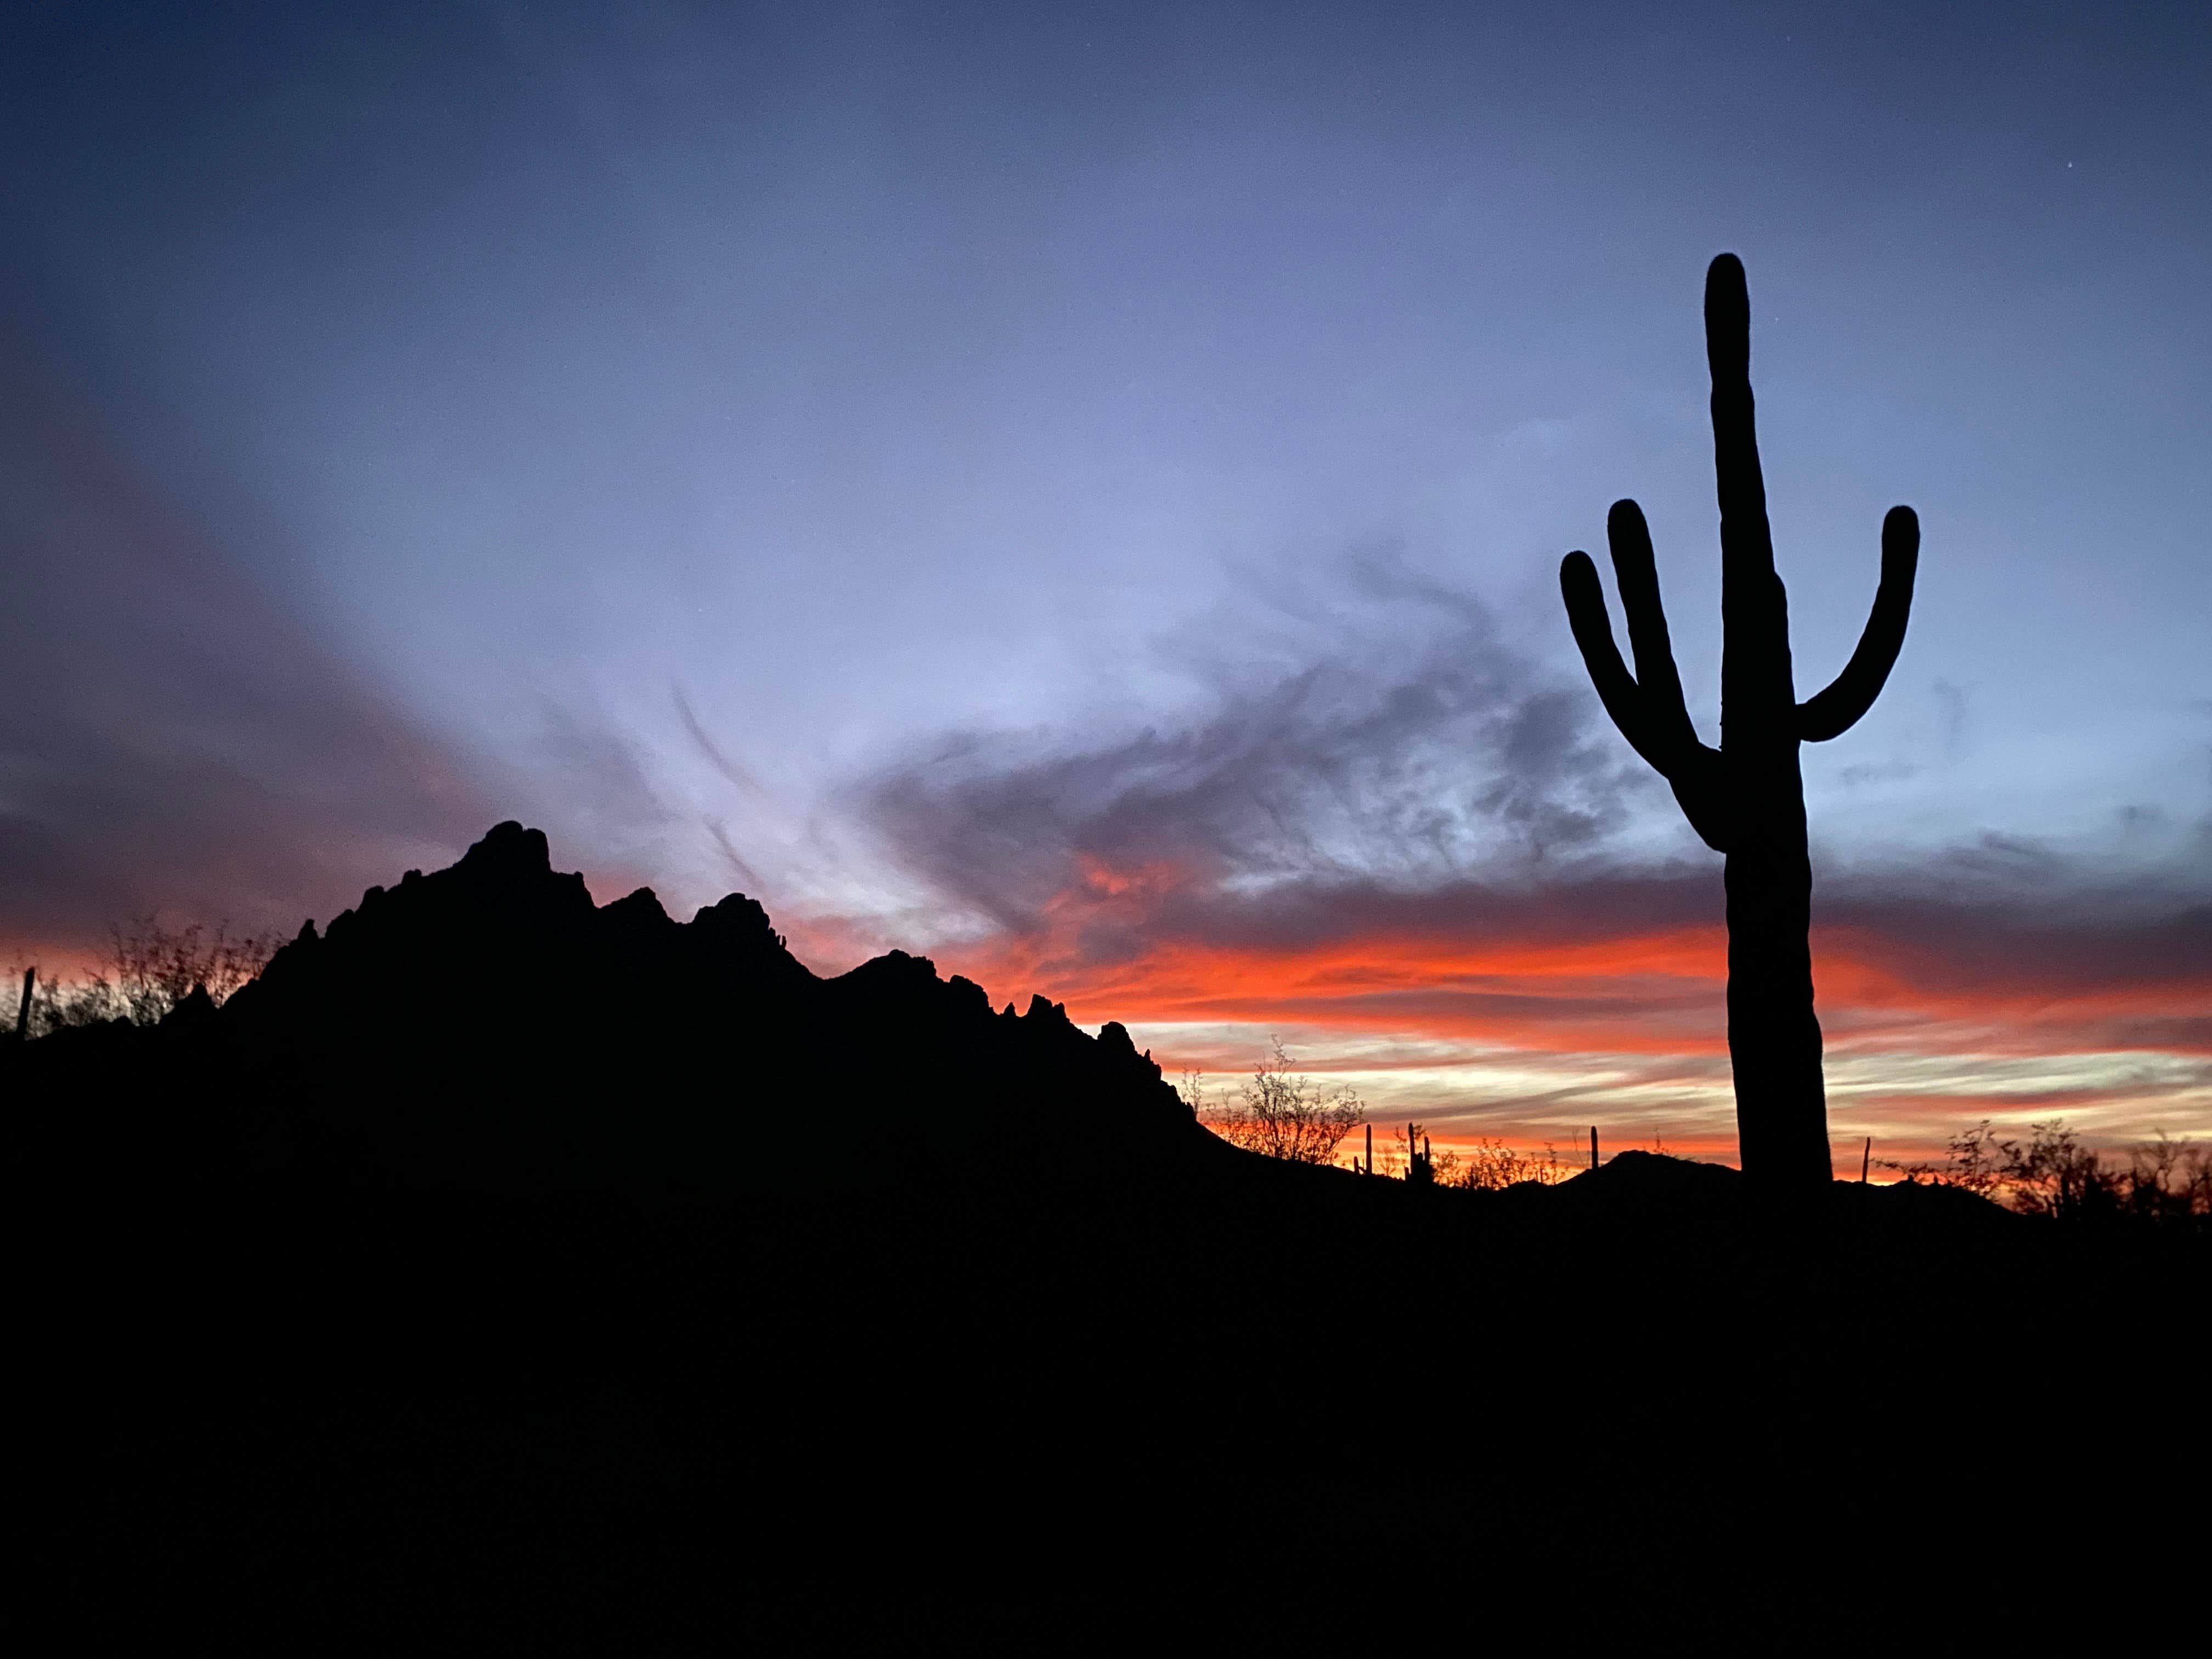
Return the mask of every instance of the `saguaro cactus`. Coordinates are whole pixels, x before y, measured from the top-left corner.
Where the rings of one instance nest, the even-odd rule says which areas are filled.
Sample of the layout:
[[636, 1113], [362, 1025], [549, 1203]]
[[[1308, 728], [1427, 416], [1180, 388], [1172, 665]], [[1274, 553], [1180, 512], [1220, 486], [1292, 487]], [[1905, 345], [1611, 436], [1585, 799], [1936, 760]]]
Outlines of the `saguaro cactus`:
[[1411, 1184], [1433, 1184], [1435, 1176], [1428, 1136], [1423, 1133], [1418, 1122], [1409, 1121], [1407, 1127], [1407, 1167], [1404, 1179]]
[[1723, 563], [1722, 726], [1718, 750], [1699, 741], [1686, 711], [1660, 597], [1649, 532], [1636, 502], [1622, 499], [1608, 513], [1607, 537], [1636, 668], [1632, 678], [1613, 641], [1598, 575], [1588, 554], [1576, 550], [1562, 562], [1560, 583], [1573, 633], [1603, 706], [1629, 744], [1667, 780], [1693, 830], [1725, 858], [1729, 1027], [1742, 1170], [1766, 1183], [1824, 1183], [1832, 1176], [1809, 952], [1810, 872], [1799, 744], [1836, 738], [1864, 714], [1880, 692], [1903, 643], [1917, 565], [1919, 526], [1911, 508], [1894, 507], [1884, 519], [1880, 580], [1870, 617], [1849, 661], [1832, 685], [1801, 704], [1795, 697], [1784, 585], [1775, 569], [1748, 379], [1749, 308], [1743, 269], [1735, 255], [1723, 254], [1708, 269], [1705, 301]]

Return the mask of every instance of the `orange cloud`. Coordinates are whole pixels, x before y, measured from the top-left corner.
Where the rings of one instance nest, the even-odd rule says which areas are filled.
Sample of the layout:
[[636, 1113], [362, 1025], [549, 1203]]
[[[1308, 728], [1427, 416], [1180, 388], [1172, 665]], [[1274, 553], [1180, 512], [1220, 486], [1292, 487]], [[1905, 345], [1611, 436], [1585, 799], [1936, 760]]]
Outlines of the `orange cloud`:
[[[1684, 902], [1590, 903], [1556, 892], [1537, 900], [1469, 889], [1411, 894], [1350, 889], [1223, 896], [1167, 861], [1116, 866], [1087, 854], [1029, 928], [938, 951], [941, 963], [1008, 996], [1040, 989], [1087, 1023], [1297, 1030], [1307, 1046], [1342, 1051], [1322, 1066], [1377, 1074], [1437, 1068], [1437, 1051], [1518, 1055], [1589, 1116], [1592, 1072], [1632, 1064], [1615, 1100], [1674, 1099], [1688, 1112], [1726, 1113], [1726, 932], [1721, 923], [1669, 918]], [[2124, 925], [2024, 927], [2017, 917], [1917, 902], [1882, 908], [1861, 900], [1814, 937], [1817, 993], [1830, 1040], [1834, 1115], [1870, 1133], [1912, 1124], [1912, 1155], [1936, 1152], [1949, 1126], [1993, 1115], [2143, 1109], [2180, 1132], [2212, 1124], [2212, 959], [2191, 934], [2130, 945]], [[2050, 1062], [2011, 1086], [1931, 1085], [1921, 1073], [2041, 1058]], [[1723, 1127], [1683, 1127], [1669, 1144], [1704, 1152], [1728, 1144]], [[2135, 1053], [2163, 1058], [2174, 1074], [2162, 1083], [2118, 1060]]]

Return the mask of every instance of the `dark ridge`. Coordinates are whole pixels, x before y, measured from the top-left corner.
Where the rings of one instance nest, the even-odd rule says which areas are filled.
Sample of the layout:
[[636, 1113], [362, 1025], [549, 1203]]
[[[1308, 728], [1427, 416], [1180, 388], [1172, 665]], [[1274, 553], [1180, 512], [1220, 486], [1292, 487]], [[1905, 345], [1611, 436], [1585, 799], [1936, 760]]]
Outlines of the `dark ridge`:
[[[221, 1012], [223, 1042], [210, 1064], [285, 1072], [299, 1130], [320, 1155], [410, 1181], [506, 1186], [664, 1181], [696, 1188], [869, 1182], [915, 1161], [950, 1170], [1043, 1160], [1123, 1162], [1206, 1155], [1210, 1138], [1118, 1026], [1093, 1040], [1040, 997], [1019, 1023], [995, 1019], [981, 988], [898, 951], [824, 981], [790, 955], [758, 902], [736, 893], [676, 923], [648, 888], [597, 908], [578, 875], [554, 872], [544, 834], [511, 822], [496, 826], [450, 868], [369, 891], [318, 937], [311, 925]], [[836, 1127], [778, 1151], [794, 1118], [814, 1116], [825, 1097], [836, 1100]]]
[[823, 981], [788, 954], [758, 903], [735, 895], [679, 924], [645, 890], [600, 908], [533, 832], [503, 823], [449, 869], [406, 878], [291, 945], [222, 1008], [194, 997], [157, 1028], [84, 1028], [3, 1048], [18, 1454], [20, 1621], [94, 1652], [205, 1646], [231, 1652], [866, 1652], [1386, 1651], [1510, 1642], [1623, 1651], [1820, 1651], [1986, 1635], [1986, 1589], [2037, 1563], [2039, 1635], [2119, 1585], [2184, 1585], [2203, 1541], [2189, 1443], [2131, 1440], [2146, 1401], [2203, 1372], [2204, 1252], [2188, 1240], [2092, 1235], [2009, 1216], [1953, 1190], [1843, 1185], [1778, 1202], [1729, 1170], [1631, 1152], [1560, 1186], [1477, 1194], [1265, 1162], [1206, 1135], [1119, 1024], [1089, 1036], [1044, 995], [994, 1012], [980, 988], [898, 951]]

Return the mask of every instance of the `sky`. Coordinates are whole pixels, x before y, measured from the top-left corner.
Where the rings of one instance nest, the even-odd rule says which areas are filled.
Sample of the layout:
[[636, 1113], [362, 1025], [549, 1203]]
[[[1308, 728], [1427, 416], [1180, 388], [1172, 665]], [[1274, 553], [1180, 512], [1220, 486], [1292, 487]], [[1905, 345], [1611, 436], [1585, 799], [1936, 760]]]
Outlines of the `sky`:
[[1975, 1119], [2065, 1118], [2103, 1142], [2212, 1130], [2212, 340], [2201, 274], [2212, 264], [2212, 17], [2201, 6], [733, 5], [22, 7], [0, 31], [0, 956], [68, 964], [139, 914], [290, 931], [520, 817], [606, 899], [649, 883], [678, 911], [744, 890], [824, 973], [899, 945], [1019, 1001], [1036, 990], [1225, 1086], [1279, 1036], [1309, 1070], [1437, 1134], [1731, 1152], [1719, 867], [1599, 711], [1567, 633], [1555, 573], [1625, 495], [1647, 511], [1690, 708], [1710, 741], [1717, 720], [1719, 572], [1698, 296], [1705, 263], [1729, 249], [1749, 270], [1761, 445], [1802, 696], [1842, 665], [1871, 602], [1884, 510], [1910, 502], [1924, 535], [1905, 652], [1873, 713], [1804, 758], [1816, 865], [1814, 963], [1837, 1146], [1917, 1157]]

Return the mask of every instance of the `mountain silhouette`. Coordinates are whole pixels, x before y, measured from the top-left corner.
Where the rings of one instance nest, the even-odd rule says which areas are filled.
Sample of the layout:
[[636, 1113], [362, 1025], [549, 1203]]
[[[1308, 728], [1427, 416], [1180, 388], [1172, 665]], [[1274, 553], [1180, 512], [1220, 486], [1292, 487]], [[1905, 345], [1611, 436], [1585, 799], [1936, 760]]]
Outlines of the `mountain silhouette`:
[[[349, 1172], [411, 1182], [523, 1188], [649, 1183], [696, 1188], [869, 1185], [924, 1169], [944, 1179], [1049, 1163], [1122, 1167], [1218, 1153], [1174, 1090], [1117, 1024], [1091, 1037], [1042, 996], [994, 1012], [981, 988], [899, 951], [825, 981], [792, 956], [758, 902], [734, 894], [679, 924], [648, 888], [599, 907], [577, 874], [554, 872], [544, 834], [509, 821], [495, 827], [452, 867], [372, 889], [319, 933], [312, 921], [221, 1010], [180, 1007], [157, 1035], [112, 1026], [74, 1042], [159, 1064], [164, 1095], [245, 1087], [283, 1103], [278, 1132], [295, 1153]], [[58, 1061], [57, 1045], [40, 1044], [29, 1058]], [[794, 1120], [827, 1117], [794, 1138]]]
[[[706, 1186], [886, 1181], [902, 1164], [949, 1169], [1051, 1158], [1139, 1159], [1199, 1153], [1207, 1140], [1181, 1100], [1115, 1024], [1091, 1038], [1041, 996], [1022, 1014], [993, 1011], [981, 988], [964, 979], [939, 980], [930, 961], [894, 951], [836, 979], [820, 980], [788, 952], [759, 902], [735, 894], [678, 924], [647, 888], [598, 908], [578, 875], [553, 872], [544, 835], [510, 822], [495, 827], [452, 868], [370, 891], [319, 938], [303, 931], [222, 1013], [248, 1048], [295, 1054], [335, 1133], [398, 1171], [498, 1181], [660, 1177]], [[832, 1121], [792, 1139], [791, 1121], [824, 1097], [836, 1100]], [[422, 1110], [394, 1110], [422, 1101], [418, 1082], [434, 1079], [441, 1093]]]
[[193, 1639], [233, 1650], [1110, 1652], [1200, 1639], [1242, 1650], [1398, 1651], [1537, 1624], [1554, 1645], [1818, 1650], [1982, 1619], [1981, 1586], [2032, 1549], [2095, 1584], [2161, 1582], [2202, 1539], [2185, 1456], [2095, 1450], [2206, 1358], [2198, 1243], [2063, 1231], [1944, 1188], [1835, 1184], [1780, 1209], [1729, 1170], [1630, 1152], [1559, 1187], [1463, 1193], [1253, 1158], [1207, 1134], [1119, 1025], [1091, 1036], [1041, 995], [1020, 1013], [898, 951], [824, 980], [791, 957], [757, 902], [734, 896], [678, 923], [646, 891], [599, 907], [534, 831], [501, 823], [449, 869], [407, 878], [289, 945], [224, 1006], [191, 997], [158, 1026], [70, 1030], [0, 1051], [11, 1145], [4, 1200], [14, 1277], [26, 1627], [68, 1629], [94, 1650]]

